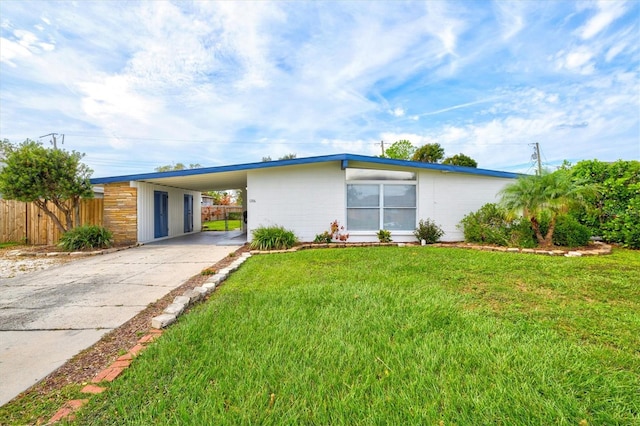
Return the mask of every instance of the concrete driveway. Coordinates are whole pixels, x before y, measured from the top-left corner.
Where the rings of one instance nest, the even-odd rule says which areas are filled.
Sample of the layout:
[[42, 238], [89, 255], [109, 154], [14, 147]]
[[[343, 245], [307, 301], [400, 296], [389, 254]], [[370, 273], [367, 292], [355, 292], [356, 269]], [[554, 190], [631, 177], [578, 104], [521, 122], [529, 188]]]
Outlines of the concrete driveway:
[[103, 335], [126, 322], [146, 307], [206, 268], [214, 264], [238, 248], [245, 241], [240, 233], [215, 233], [207, 232], [172, 239], [112, 253], [85, 258], [13, 278], [0, 279], [0, 407], [48, 375], [76, 354], [97, 342]]

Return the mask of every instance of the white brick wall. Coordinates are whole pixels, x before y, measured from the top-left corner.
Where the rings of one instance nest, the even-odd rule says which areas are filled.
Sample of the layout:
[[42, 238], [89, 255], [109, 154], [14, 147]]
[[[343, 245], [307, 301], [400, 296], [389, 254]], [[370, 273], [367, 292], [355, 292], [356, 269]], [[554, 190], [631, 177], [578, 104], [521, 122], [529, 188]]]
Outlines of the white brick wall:
[[508, 184], [513, 182], [513, 179], [455, 173], [444, 173], [437, 171], [420, 171], [418, 179], [419, 202], [418, 211], [418, 219], [431, 219], [444, 229], [445, 234], [442, 238], [443, 241], [462, 241], [464, 237], [462, 231], [456, 227], [464, 216], [471, 212], [478, 210], [484, 204], [499, 201], [498, 192]]
[[247, 238], [250, 242], [252, 238], [251, 231], [261, 226], [270, 226], [277, 225], [293, 231], [301, 241], [313, 241], [315, 235], [329, 229], [330, 222], [337, 219], [341, 224], [345, 224], [345, 173], [337, 162], [249, 170], [247, 180], [248, 232]]
[[[331, 222], [337, 219], [341, 225], [346, 225], [346, 189], [345, 174], [338, 163], [321, 163], [268, 169], [252, 170], [248, 172], [248, 187], [246, 199], [248, 210], [248, 241], [252, 238], [251, 231], [257, 227], [279, 225], [295, 232], [301, 241], [313, 241], [315, 235], [327, 230]], [[507, 184], [514, 181], [510, 179], [425, 170], [418, 172], [417, 190], [418, 194], [417, 220], [431, 218], [446, 231], [442, 241], [463, 241], [463, 233], [456, 227], [461, 219], [468, 213], [476, 210], [486, 203], [498, 201], [497, 193]], [[378, 241], [375, 232], [350, 232], [349, 242]], [[392, 232], [393, 242], [416, 242], [412, 232]]]

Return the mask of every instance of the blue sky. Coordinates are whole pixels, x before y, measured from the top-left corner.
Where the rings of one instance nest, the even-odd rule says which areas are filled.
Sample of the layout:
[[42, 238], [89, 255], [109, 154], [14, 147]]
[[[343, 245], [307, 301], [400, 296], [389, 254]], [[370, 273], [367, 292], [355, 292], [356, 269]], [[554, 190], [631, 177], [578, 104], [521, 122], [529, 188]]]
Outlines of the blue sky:
[[462, 152], [477, 160], [481, 168], [532, 173], [532, 143], [540, 142], [543, 163], [551, 168], [565, 160], [598, 159], [604, 161], [640, 159], [640, 2], [634, 1], [461, 1], [242, 2], [94, 1], [31, 1], [1, 0], [0, 7], [0, 137], [16, 142], [54, 132], [66, 135], [64, 148], [86, 153], [85, 162], [94, 169], [94, 177], [153, 171], [156, 166], [180, 162], [210, 166], [243, 163], [294, 153], [299, 157], [339, 153], [379, 155], [381, 139], [388, 145], [400, 139], [408, 139], [415, 145], [440, 142], [447, 156]]

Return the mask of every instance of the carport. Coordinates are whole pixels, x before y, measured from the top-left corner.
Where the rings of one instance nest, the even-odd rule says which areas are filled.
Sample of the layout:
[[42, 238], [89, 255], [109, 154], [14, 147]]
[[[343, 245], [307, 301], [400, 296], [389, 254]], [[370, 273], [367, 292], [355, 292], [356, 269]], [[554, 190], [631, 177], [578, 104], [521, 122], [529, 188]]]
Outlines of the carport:
[[[184, 239], [194, 243], [198, 241], [216, 245], [240, 245], [246, 242], [246, 227], [240, 232], [200, 232], [202, 228], [200, 213], [202, 192], [213, 191], [240, 190], [243, 200], [242, 209], [246, 211], [247, 170], [256, 165], [242, 165], [183, 170], [92, 179], [91, 184], [104, 187], [104, 225], [113, 232], [116, 243], [122, 244], [148, 243], [188, 236], [194, 237]], [[198, 238], [195, 234], [204, 234]]]

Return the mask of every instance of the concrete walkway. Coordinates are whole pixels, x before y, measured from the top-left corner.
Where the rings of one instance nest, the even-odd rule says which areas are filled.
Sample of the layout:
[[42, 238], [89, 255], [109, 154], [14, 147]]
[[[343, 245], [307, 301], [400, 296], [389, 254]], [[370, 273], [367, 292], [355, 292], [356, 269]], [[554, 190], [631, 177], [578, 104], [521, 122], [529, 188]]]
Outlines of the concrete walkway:
[[204, 269], [216, 263], [244, 243], [244, 236], [240, 233], [218, 233], [206, 232], [150, 244], [113, 253], [84, 258], [65, 264], [13, 278], [0, 279], [0, 406], [4, 404], [48, 375], [76, 354], [97, 342], [103, 335], [126, 322], [145, 308]]

